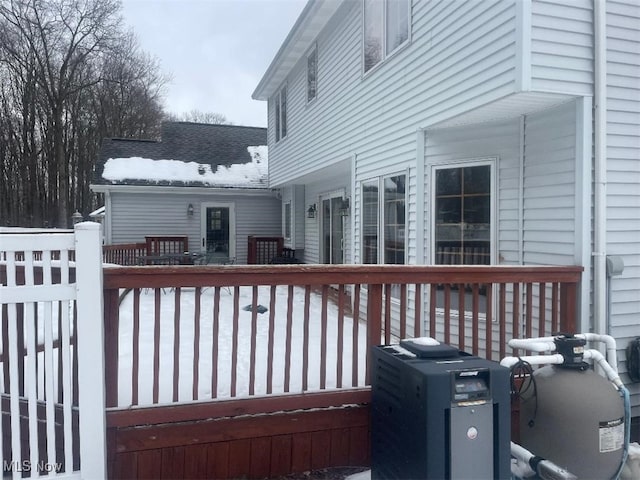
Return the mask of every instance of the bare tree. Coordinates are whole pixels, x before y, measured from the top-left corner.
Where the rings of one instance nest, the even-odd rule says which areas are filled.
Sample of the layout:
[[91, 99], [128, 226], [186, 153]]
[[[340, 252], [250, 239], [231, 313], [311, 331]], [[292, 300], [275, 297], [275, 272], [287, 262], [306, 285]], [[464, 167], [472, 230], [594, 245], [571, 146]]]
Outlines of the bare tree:
[[204, 112], [194, 109], [188, 112], [180, 114], [169, 114], [167, 119], [171, 121], [178, 121], [211, 124], [227, 124], [232, 125], [232, 122], [229, 121], [224, 114], [212, 112]]
[[108, 136], [147, 136], [156, 132], [164, 114], [160, 102], [165, 79], [158, 73], [157, 62], [138, 51], [134, 36], [121, 31], [120, 0], [0, 0], [0, 179], [0, 222], [27, 225], [68, 225], [72, 208], [87, 212], [93, 202], [89, 189], [93, 164], [97, 158], [102, 138]]

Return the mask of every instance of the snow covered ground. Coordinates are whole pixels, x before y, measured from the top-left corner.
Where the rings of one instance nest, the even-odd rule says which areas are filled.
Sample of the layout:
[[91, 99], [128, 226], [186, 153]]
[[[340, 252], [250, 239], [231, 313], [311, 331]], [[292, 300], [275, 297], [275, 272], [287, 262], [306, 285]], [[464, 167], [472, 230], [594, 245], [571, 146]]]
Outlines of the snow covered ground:
[[[144, 289], [140, 296], [140, 363], [138, 381], [139, 405], [152, 404], [154, 341], [154, 289]], [[195, 288], [183, 288], [181, 292], [180, 309], [179, 401], [192, 401], [194, 337]], [[174, 371], [174, 317], [175, 291], [165, 288], [161, 293], [161, 319], [159, 403], [170, 403], [172, 399]], [[233, 332], [233, 289], [222, 288], [220, 297], [217, 398], [230, 398]], [[211, 399], [214, 288], [204, 288], [200, 300], [200, 330], [198, 400]], [[131, 383], [133, 356], [133, 293], [129, 292], [120, 306], [119, 379], [119, 406], [124, 407], [131, 405], [132, 392]], [[241, 308], [252, 304], [252, 287], [240, 287], [237, 368], [237, 397], [247, 396], [249, 392], [250, 350], [251, 342], [251, 312]], [[284, 393], [287, 304], [288, 287], [277, 287], [274, 339], [273, 394]], [[294, 292], [292, 321], [290, 392], [302, 392], [302, 377], [304, 325], [304, 288], [295, 287]], [[309, 319], [309, 364], [308, 391], [320, 390], [321, 326], [321, 296], [312, 293]], [[256, 362], [255, 395], [265, 395], [267, 386], [267, 357], [269, 329], [269, 311], [258, 315], [256, 338]], [[338, 321], [338, 307], [329, 300], [327, 311], [327, 355], [326, 388], [336, 388]], [[352, 339], [353, 319], [345, 314], [343, 331], [342, 386], [352, 386]], [[358, 332], [358, 386], [364, 386], [366, 355], [366, 325], [360, 322]], [[258, 287], [258, 304], [270, 308], [270, 287]]]

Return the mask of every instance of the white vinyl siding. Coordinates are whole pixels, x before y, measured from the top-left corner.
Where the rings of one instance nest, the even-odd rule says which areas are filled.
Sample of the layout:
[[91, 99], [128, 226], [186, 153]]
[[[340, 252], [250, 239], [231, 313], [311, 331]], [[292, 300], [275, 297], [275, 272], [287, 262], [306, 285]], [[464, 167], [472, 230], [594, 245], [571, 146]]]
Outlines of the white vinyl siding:
[[[618, 350], [623, 350], [630, 339], [640, 335], [640, 323], [638, 315], [640, 310], [640, 107], [640, 4], [635, 0], [619, 1], [609, 0], [607, 4], [607, 77], [609, 85], [607, 101], [607, 254], [621, 257], [624, 263], [624, 270], [622, 275], [611, 278], [611, 332], [618, 340]], [[630, 384], [634, 417], [640, 415], [640, 384]], [[626, 372], [626, 365], [623, 361], [619, 366], [620, 372]]]
[[[195, 195], [151, 193], [137, 193], [111, 192], [111, 244], [124, 243], [143, 242], [146, 235], [187, 235], [189, 239], [189, 251], [200, 251], [200, 203], [235, 203], [236, 227], [236, 262], [244, 265], [247, 260], [248, 236], [277, 236], [281, 234], [281, 202], [274, 196], [263, 196]], [[194, 208], [194, 216], [187, 216], [187, 208], [190, 203]]]
[[576, 152], [575, 148], [576, 124], [574, 103], [526, 117], [525, 123], [523, 213], [523, 240], [524, 264], [562, 265], [572, 265], [576, 262], [575, 255], [576, 235], [579, 230], [576, 217], [576, 184], [577, 180], [575, 172]]
[[[305, 201], [304, 195], [305, 189], [304, 185], [294, 185], [285, 187], [281, 190], [283, 209], [286, 204], [290, 205], [291, 215], [290, 236], [287, 238], [286, 230], [283, 223], [283, 228], [282, 233], [285, 239], [284, 246], [290, 248], [297, 250], [304, 250], [306, 213], [309, 205]], [[283, 221], [284, 223], [284, 209], [283, 211]]]
[[533, 0], [531, 5], [531, 87], [533, 91], [555, 92], [582, 95], [593, 95], [593, 0], [573, 0], [569, 3], [565, 0]]
[[[430, 167], [449, 165], [463, 161], [471, 161], [484, 158], [497, 158], [496, 164], [497, 196], [495, 200], [497, 216], [496, 245], [493, 250], [497, 253], [497, 264], [518, 264], [519, 258], [519, 168], [520, 159], [519, 150], [519, 122], [517, 118], [510, 121], [431, 131], [426, 131], [425, 156], [427, 167], [425, 171], [425, 198], [432, 199], [430, 188], [432, 184]], [[430, 220], [425, 220], [426, 238], [430, 238]], [[431, 259], [431, 252], [427, 252], [427, 259]]]
[[[320, 214], [321, 204], [320, 197], [331, 193], [338, 192], [345, 197], [350, 197], [350, 179], [343, 176], [339, 177], [328, 174], [321, 181], [310, 183], [305, 185], [304, 194], [305, 198], [304, 203], [307, 207], [312, 204], [316, 204], [317, 210], [315, 218], [309, 218], [305, 215], [304, 220], [305, 232], [304, 263], [319, 263], [320, 259], [320, 246], [319, 242], [321, 223], [321, 212]], [[351, 219], [354, 214], [354, 209], [351, 207], [351, 214], [345, 218], [344, 243], [344, 263], [352, 263], [351, 253]], [[353, 199], [350, 204], [353, 205]]]
[[[318, 84], [322, 86], [322, 95], [315, 100], [313, 108], [306, 108], [306, 56], [302, 58], [288, 76], [288, 136], [286, 142], [276, 142], [273, 127], [269, 130], [270, 166], [270, 181], [272, 186], [278, 186], [356, 152], [364, 175], [358, 179], [369, 177], [383, 162], [386, 167], [391, 152], [397, 168], [415, 162], [415, 145], [416, 127], [433, 123], [514, 92], [516, 56], [515, 21], [516, 10], [514, 1], [484, 1], [480, 2], [413, 2], [411, 43], [363, 78], [361, 73], [362, 39], [362, 2], [345, 2], [317, 39], [318, 51]], [[269, 125], [275, 126], [275, 104], [269, 103]]]

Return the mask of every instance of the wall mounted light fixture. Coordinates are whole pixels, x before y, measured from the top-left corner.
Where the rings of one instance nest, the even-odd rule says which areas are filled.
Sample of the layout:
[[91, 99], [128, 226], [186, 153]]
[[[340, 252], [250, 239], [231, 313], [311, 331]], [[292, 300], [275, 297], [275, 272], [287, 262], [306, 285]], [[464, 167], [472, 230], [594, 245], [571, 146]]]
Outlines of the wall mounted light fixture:
[[307, 212], [307, 217], [310, 218], [315, 218], [316, 216], [316, 204], [311, 204], [308, 209]]
[[343, 217], [349, 216], [350, 212], [350, 203], [349, 198], [343, 198], [341, 204], [339, 208], [339, 215]]
[[190, 203], [187, 208], [187, 213], [188, 217], [192, 217], [194, 214], [194, 208], [192, 204]]

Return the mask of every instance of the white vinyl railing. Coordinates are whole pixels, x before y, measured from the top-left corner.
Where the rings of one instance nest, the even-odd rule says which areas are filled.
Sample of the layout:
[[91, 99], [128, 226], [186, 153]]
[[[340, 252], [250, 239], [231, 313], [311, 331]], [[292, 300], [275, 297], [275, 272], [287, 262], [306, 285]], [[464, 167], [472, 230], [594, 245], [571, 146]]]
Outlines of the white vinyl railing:
[[0, 458], [4, 476], [37, 478], [43, 475], [60, 478], [106, 478], [106, 455], [104, 387], [102, 280], [100, 225], [93, 223], [79, 223], [73, 231], [0, 228], [0, 302], [2, 322], [2, 336], [0, 340], [2, 415], [0, 443]]

